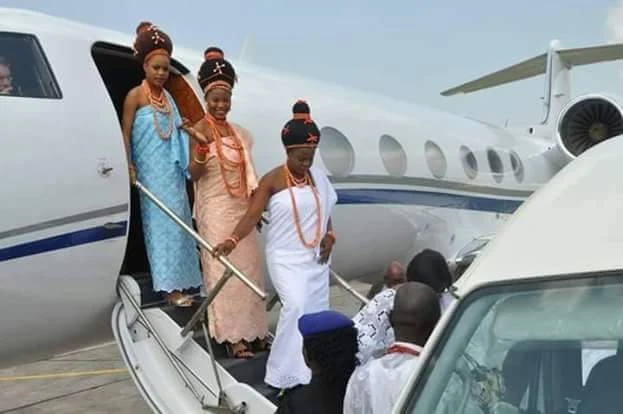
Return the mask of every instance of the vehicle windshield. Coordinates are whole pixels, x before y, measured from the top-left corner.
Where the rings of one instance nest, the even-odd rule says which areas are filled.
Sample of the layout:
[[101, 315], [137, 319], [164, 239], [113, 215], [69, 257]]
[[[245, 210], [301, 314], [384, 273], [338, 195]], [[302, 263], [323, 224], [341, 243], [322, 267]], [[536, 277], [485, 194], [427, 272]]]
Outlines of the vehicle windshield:
[[460, 305], [418, 380], [409, 394], [403, 413], [468, 414], [508, 413], [551, 414], [575, 413], [582, 414], [604, 414], [620, 412], [623, 399], [623, 354], [617, 352], [623, 338], [623, 272], [612, 274], [533, 283], [517, 282], [511, 285], [484, 288], [468, 296]]

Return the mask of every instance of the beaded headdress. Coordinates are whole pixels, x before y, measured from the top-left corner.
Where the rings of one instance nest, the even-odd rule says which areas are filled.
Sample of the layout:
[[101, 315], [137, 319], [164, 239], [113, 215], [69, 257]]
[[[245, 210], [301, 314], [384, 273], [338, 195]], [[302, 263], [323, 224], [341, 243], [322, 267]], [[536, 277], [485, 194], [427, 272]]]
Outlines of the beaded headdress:
[[134, 45], [134, 53], [140, 60], [144, 62], [157, 55], [163, 55], [170, 57], [173, 49], [173, 45], [170, 37], [155, 25], [149, 22], [141, 22], [137, 27], [136, 32], [137, 36]]
[[198, 81], [205, 94], [213, 89], [222, 89], [230, 91], [232, 90], [236, 81], [236, 74], [233, 65], [225, 59], [219, 58], [215, 58], [213, 59], [205, 60], [200, 68], [198, 75]]
[[281, 135], [283, 145], [287, 148], [306, 147], [314, 148], [319, 144], [320, 136], [320, 132], [316, 124], [311, 118], [309, 105], [303, 100], [298, 100], [294, 105], [292, 109], [293, 113], [292, 119], [286, 123], [282, 130]]

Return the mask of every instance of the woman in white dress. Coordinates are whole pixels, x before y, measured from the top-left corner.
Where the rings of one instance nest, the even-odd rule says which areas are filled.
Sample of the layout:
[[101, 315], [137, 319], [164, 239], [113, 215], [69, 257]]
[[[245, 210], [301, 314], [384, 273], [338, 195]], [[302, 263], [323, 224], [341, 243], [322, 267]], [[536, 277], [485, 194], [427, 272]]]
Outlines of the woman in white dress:
[[329, 309], [329, 265], [331, 252], [336, 239], [332, 228], [331, 215], [337, 200], [337, 195], [324, 172], [312, 166], [315, 153], [320, 137], [319, 129], [311, 119], [309, 105], [303, 101], [297, 101], [293, 108], [293, 117], [282, 129], [282, 142], [287, 152], [287, 162], [263, 176], [252, 198], [249, 209], [229, 237], [215, 248], [215, 256], [229, 254], [255, 227], [261, 218], [263, 211], [267, 208], [270, 218], [266, 236], [266, 260], [271, 279], [282, 304], [276, 334], [268, 360], [265, 382], [274, 388], [285, 389], [310, 383], [311, 372], [305, 363], [302, 353], [302, 338], [297, 325], [299, 318], [304, 314], [317, 312]]

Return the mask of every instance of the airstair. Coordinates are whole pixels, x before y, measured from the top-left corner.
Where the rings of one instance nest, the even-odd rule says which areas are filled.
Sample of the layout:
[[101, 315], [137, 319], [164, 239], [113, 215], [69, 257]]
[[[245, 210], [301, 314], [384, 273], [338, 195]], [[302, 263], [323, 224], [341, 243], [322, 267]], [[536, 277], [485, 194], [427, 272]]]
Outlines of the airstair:
[[[224, 274], [198, 305], [187, 308], [168, 306], [154, 296], [149, 281], [149, 275], [121, 275], [118, 282], [119, 302], [115, 305], [112, 317], [112, 328], [122, 357], [141, 395], [155, 413], [230, 413], [273, 414], [276, 409], [276, 390], [263, 383], [268, 352], [255, 352], [256, 356], [251, 359], [235, 359], [229, 357], [224, 346], [211, 339], [208, 332], [209, 306], [230, 278], [236, 278], [266, 302], [268, 311], [279, 301], [276, 295], [269, 296], [242, 273], [225, 257], [218, 257], [225, 268]], [[212, 246], [177, 216], [141, 183], [137, 181], [135, 187], [193, 238], [200, 248], [212, 252]], [[357, 292], [341, 277], [332, 270], [333, 280], [362, 303], [367, 303], [367, 299]]]

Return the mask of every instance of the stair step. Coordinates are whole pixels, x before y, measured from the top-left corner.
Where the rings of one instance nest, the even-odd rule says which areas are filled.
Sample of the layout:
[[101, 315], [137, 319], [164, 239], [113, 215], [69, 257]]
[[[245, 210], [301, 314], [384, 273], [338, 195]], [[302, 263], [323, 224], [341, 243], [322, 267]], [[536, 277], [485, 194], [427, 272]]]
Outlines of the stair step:
[[[214, 352], [215, 357], [217, 361], [228, 358], [227, 350], [224, 344], [219, 344], [212, 339], [211, 342], [212, 348]], [[194, 337], [195, 342], [208, 352], [209, 352], [209, 348], [207, 346], [205, 338], [203, 334], [203, 329], [198, 329], [195, 334]]]
[[200, 304], [196, 300], [191, 307], [180, 307], [173, 305], [168, 305], [159, 307], [164, 312], [174, 321], [180, 326], [180, 329], [188, 323], [199, 307]]
[[278, 402], [278, 397], [280, 390], [270, 386], [266, 384], [262, 381], [261, 383], [248, 384], [253, 388], [273, 403], [273, 404], [278, 405], [279, 401]]
[[[141, 291], [141, 296], [142, 308], [164, 307], [169, 305], [162, 293], [153, 291], [152, 279], [150, 273], [137, 273], [131, 275], [138, 284]], [[203, 297], [201, 297], [199, 288], [185, 290], [185, 293], [194, 297], [196, 301], [202, 302]]]
[[266, 364], [268, 357], [268, 352], [263, 352], [259, 353], [256, 353], [254, 358], [249, 359], [229, 358], [218, 359], [219, 364], [225, 368], [228, 372], [240, 382], [251, 384], [263, 383], [266, 370]]

